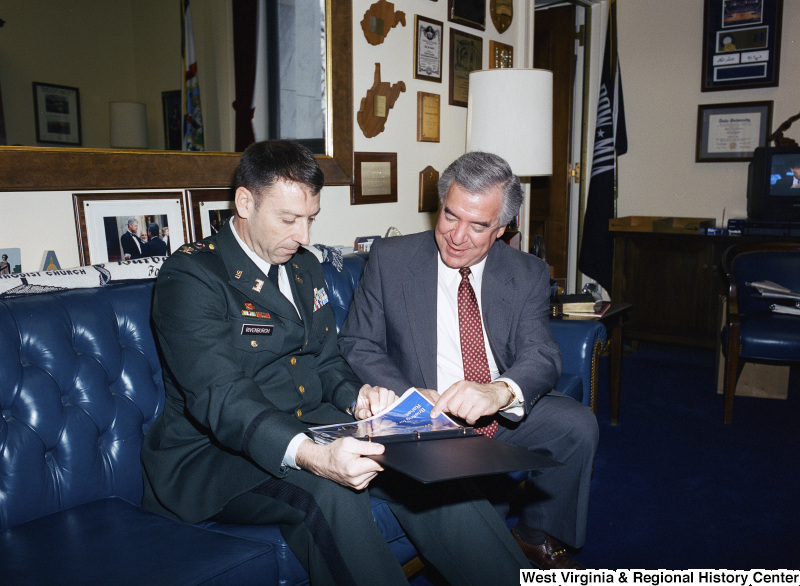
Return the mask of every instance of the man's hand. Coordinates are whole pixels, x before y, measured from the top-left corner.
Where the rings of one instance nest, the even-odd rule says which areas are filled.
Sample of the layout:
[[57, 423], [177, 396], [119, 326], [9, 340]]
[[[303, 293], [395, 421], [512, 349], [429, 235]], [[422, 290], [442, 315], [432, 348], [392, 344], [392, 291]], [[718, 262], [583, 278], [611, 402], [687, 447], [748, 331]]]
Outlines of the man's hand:
[[362, 420], [377, 414], [390, 405], [397, 399], [397, 395], [392, 391], [383, 387], [368, 385], [366, 384], [361, 387], [353, 412], [353, 416], [358, 420]]
[[425, 397], [433, 404], [435, 405], [438, 401], [441, 395], [436, 391], [432, 389], [422, 388], [417, 387], [416, 390]]
[[512, 401], [513, 396], [504, 382], [495, 382], [483, 384], [466, 381], [459, 381], [454, 384], [443, 393], [431, 411], [431, 416], [435, 417], [444, 411], [464, 420], [470, 425], [474, 424], [481, 416], [493, 415]]
[[363, 441], [348, 437], [339, 439], [326, 445], [318, 445], [309, 439], [302, 442], [299, 447], [295, 459], [298, 466], [316, 475], [333, 481], [343, 486], [359, 490], [365, 489], [369, 483], [383, 468], [379, 463], [365, 456], [383, 454], [385, 447], [381, 444], [373, 442]]

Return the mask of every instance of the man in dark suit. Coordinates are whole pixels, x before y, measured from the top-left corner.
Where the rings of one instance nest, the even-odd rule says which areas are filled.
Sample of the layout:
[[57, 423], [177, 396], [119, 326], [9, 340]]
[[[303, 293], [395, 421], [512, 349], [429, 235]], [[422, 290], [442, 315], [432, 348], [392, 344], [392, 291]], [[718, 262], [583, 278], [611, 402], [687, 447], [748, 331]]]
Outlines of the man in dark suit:
[[127, 220], [127, 230], [120, 239], [123, 252], [123, 257], [125, 261], [142, 257], [142, 248], [144, 244], [138, 236], [138, 220], [132, 217]]
[[252, 144], [244, 153], [236, 175], [235, 216], [216, 235], [180, 248], [165, 261], [157, 278], [152, 317], [164, 359], [165, 408], [147, 432], [142, 451], [145, 508], [191, 522], [210, 519], [229, 523], [280, 524], [283, 536], [315, 584], [407, 584], [407, 579], [372, 518], [369, 495], [385, 497], [413, 544], [451, 583], [492, 582], [498, 575], [503, 583], [516, 583], [520, 568], [528, 564], [499, 516], [467, 483], [456, 482], [435, 491], [386, 470], [368, 456], [383, 453], [381, 444], [346, 438], [318, 446], [305, 434], [310, 426], [363, 419], [385, 408], [396, 396], [386, 388], [363, 385], [338, 352], [334, 316], [327, 302], [327, 287], [317, 258], [301, 246], [309, 244], [309, 228], [319, 211], [323, 174], [309, 150], [288, 140]]
[[[552, 391], [561, 371], [561, 356], [549, 327], [549, 271], [546, 264], [534, 256], [515, 250], [499, 240], [508, 222], [517, 214], [522, 200], [521, 184], [502, 157], [473, 151], [457, 159], [443, 174], [438, 185], [442, 207], [435, 231], [375, 241], [340, 336], [339, 347], [356, 374], [400, 393], [413, 386], [426, 391], [435, 403], [432, 413], [447, 412], [479, 426], [497, 423], [496, 439], [546, 453], [566, 465], [541, 471], [527, 482], [530, 495], [513, 534], [530, 560], [543, 568], [581, 568], [566, 552], [562, 541], [576, 548], [584, 543], [591, 469], [598, 438], [597, 422], [591, 410], [570, 398]], [[480, 306], [479, 344], [487, 373], [483, 383], [466, 374], [475, 351], [462, 351], [462, 301], [458, 290], [473, 291]]]
[[787, 174], [776, 181], [773, 192], [777, 195], [784, 194], [791, 194], [800, 192], [800, 159], [792, 161], [789, 166], [791, 177]]
[[167, 256], [167, 245], [160, 237], [160, 226], [156, 223], [150, 223], [147, 230], [148, 236], [148, 240], [142, 247], [142, 257], [159, 256]]

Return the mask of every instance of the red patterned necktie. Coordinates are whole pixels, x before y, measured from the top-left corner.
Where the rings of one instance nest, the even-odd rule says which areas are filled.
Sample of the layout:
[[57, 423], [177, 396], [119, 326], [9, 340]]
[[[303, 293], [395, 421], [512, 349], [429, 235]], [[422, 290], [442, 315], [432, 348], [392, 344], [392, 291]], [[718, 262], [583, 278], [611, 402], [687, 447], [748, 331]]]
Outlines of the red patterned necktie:
[[[458, 270], [462, 276], [458, 291], [458, 308], [460, 339], [465, 380], [480, 383], [490, 383], [491, 379], [485, 347], [480, 312], [475, 293], [469, 281], [471, 271], [467, 266]], [[489, 437], [493, 437], [499, 425], [494, 418], [489, 425], [474, 428], [475, 432], [480, 433]]]

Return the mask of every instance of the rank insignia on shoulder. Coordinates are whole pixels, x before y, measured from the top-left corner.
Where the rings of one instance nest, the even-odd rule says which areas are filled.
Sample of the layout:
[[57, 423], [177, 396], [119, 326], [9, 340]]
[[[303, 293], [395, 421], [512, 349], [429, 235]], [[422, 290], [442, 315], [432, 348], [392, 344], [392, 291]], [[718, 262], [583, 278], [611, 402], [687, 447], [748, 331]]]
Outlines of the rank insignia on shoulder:
[[324, 288], [319, 289], [315, 288], [314, 291], [314, 311], [316, 311], [328, 303], [328, 299], [327, 294]]
[[188, 254], [192, 254], [196, 251], [195, 250], [191, 245], [185, 244], [178, 249], [178, 252], [182, 252]]

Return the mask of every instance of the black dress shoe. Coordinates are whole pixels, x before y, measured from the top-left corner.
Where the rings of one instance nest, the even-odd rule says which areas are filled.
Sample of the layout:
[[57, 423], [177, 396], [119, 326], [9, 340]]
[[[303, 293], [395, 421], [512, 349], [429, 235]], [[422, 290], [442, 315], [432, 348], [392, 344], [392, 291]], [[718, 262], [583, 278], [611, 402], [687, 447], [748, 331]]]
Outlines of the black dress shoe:
[[544, 543], [537, 545], [532, 545], [525, 542], [517, 535], [516, 531], [512, 530], [512, 534], [525, 555], [529, 560], [541, 569], [574, 569], [579, 570], [586, 569], [567, 553], [565, 545], [558, 540], [550, 536], [545, 539]]

